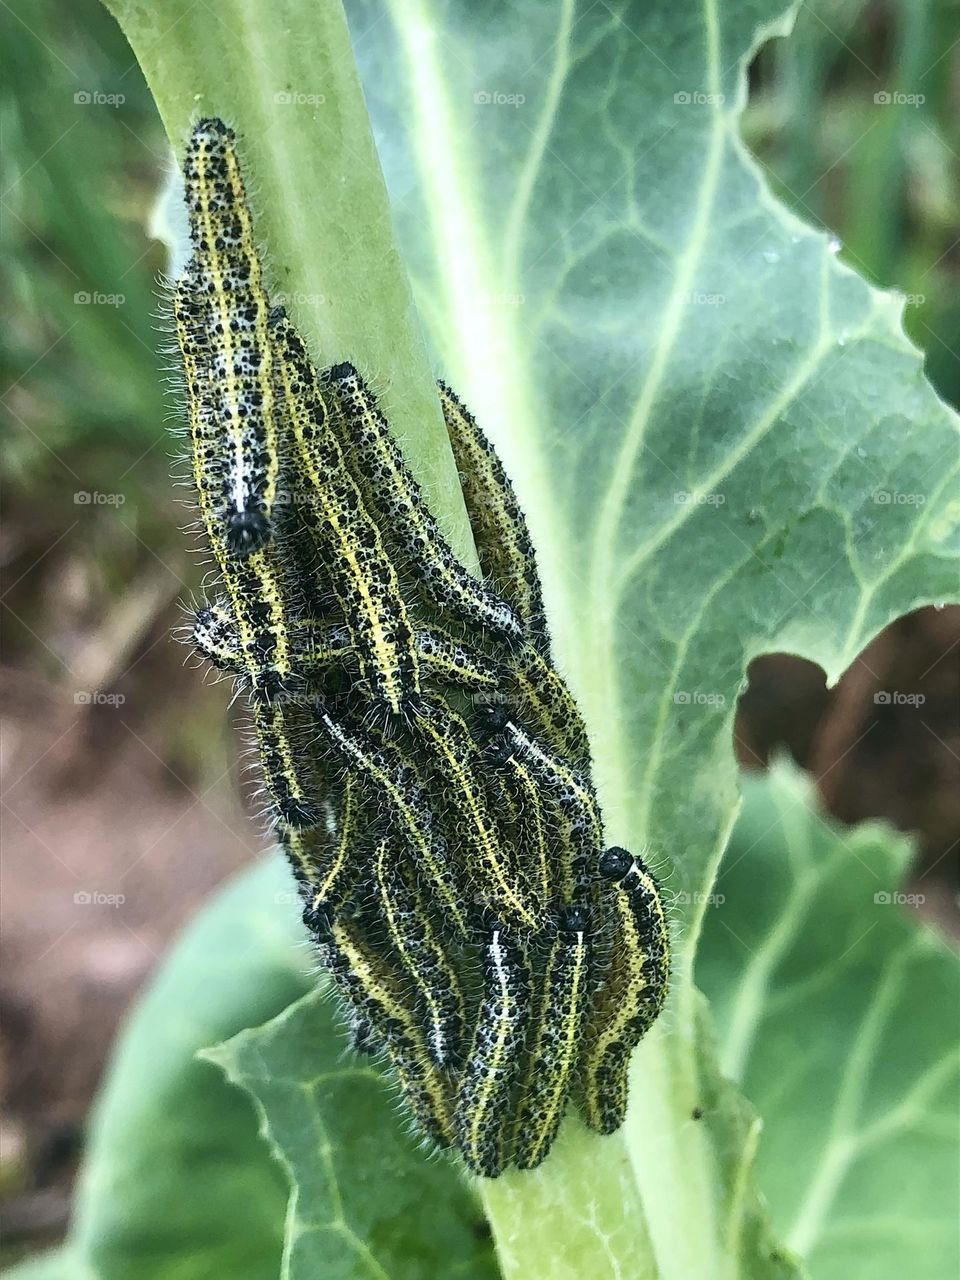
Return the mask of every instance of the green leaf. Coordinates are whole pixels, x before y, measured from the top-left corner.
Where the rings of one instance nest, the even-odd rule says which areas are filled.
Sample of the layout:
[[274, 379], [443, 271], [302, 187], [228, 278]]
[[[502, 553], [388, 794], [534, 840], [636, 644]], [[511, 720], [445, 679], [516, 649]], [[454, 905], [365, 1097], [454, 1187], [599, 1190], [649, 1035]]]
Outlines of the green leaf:
[[453, 1273], [471, 1280], [490, 1280], [497, 1272], [482, 1212], [458, 1180], [446, 1158], [428, 1160], [400, 1114], [393, 1087], [371, 1061], [346, 1053], [332, 999], [322, 990], [307, 996], [265, 1026], [243, 1032], [204, 1055], [254, 1098], [263, 1133], [289, 1177], [291, 1189], [282, 1277], [286, 1280], [368, 1277], [400, 1280]]
[[[509, 11], [486, 5], [356, 4], [350, 13], [405, 254], [438, 360], [489, 429], [515, 477], [541, 553], [558, 653], [590, 720], [610, 840], [651, 848], [676, 898], [677, 950], [671, 1006], [635, 1057], [631, 1113], [618, 1136], [599, 1140], [572, 1122], [543, 1169], [482, 1186], [505, 1277], [766, 1277], [796, 1275], [799, 1267], [774, 1243], [752, 1173], [760, 1125], [736, 1090], [723, 1081], [691, 970], [706, 898], [738, 809], [731, 735], [734, 701], [751, 657], [783, 648], [819, 661], [833, 680], [889, 618], [957, 589], [956, 421], [925, 385], [918, 355], [902, 336], [899, 302], [875, 292], [837, 263], [825, 242], [775, 204], [737, 138], [747, 61], [763, 36], [787, 32], [789, 16], [776, 0], [707, 0], [696, 8], [665, 1], [578, 10], [571, 1], [525, 0]], [[169, 0], [153, 9], [121, 0], [113, 4], [143, 63], [172, 137], [179, 138], [195, 108], [238, 124], [256, 193], [259, 231], [277, 284], [308, 299], [294, 310], [324, 361], [348, 356], [363, 363], [384, 387], [387, 408], [439, 512], [463, 535], [462, 513], [405, 292], [338, 6], [289, 0], [267, 7], [231, 0], [214, 8]], [[289, 1022], [265, 1034], [262, 1088], [290, 1072]], [[325, 96], [313, 110], [277, 105], [276, 92]], [[268, 1120], [276, 1143], [290, 1126], [273, 1093]], [[297, 1175], [323, 1187], [322, 1150]]]
[[84, 1274], [103, 1280], [169, 1280], [208, 1280], [222, 1276], [275, 1280], [281, 1255], [286, 1197], [285, 1181], [258, 1138], [255, 1119], [247, 1103], [209, 1063], [196, 1060], [198, 1050], [284, 1008], [312, 985], [303, 965], [297, 894], [285, 866], [272, 859], [242, 876], [202, 912], [166, 960], [123, 1032], [94, 1112], [70, 1235], [70, 1257]]
[[697, 958], [696, 976], [710, 999], [719, 1028], [721, 1065], [745, 1090], [765, 1118], [757, 1170], [782, 1236], [808, 1259], [818, 1280], [872, 1280], [879, 1276], [940, 1280], [960, 1267], [955, 1216], [960, 1192], [958, 1149], [958, 1077], [960, 1069], [954, 1014], [960, 1003], [960, 973], [955, 956], [921, 914], [923, 896], [901, 890], [911, 855], [908, 843], [877, 824], [843, 832], [814, 815], [812, 787], [791, 770], [779, 766], [766, 782], [747, 782], [747, 801], [720, 872]]

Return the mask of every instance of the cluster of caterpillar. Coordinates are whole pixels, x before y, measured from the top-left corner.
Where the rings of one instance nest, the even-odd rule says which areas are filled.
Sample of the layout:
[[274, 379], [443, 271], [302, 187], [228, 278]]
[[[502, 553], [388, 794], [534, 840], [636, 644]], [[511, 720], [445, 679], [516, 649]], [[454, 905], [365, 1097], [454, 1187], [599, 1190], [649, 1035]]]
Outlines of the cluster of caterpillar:
[[201, 519], [219, 570], [222, 591], [196, 613], [193, 643], [216, 668], [233, 674], [249, 702], [274, 827], [302, 891], [305, 923], [346, 1007], [356, 1049], [384, 1054], [420, 1132], [440, 1146], [458, 1148], [471, 1171], [492, 1178], [508, 1167], [533, 1168], [547, 1156], [571, 1099], [595, 1131], [611, 1133], [625, 1118], [629, 1056], [662, 1007], [667, 985], [668, 938], [657, 882], [639, 857], [605, 845], [584, 722], [553, 662], [537, 566], [525, 519], [497, 455], [457, 396], [441, 383], [440, 400], [480, 558], [481, 581], [462, 567], [432, 516], [370, 389], [351, 364], [317, 371], [292, 323], [266, 296], [232, 131], [219, 120], [202, 120], [191, 133], [184, 169], [193, 254], [173, 293], [175, 326], [185, 374], [194, 474]]

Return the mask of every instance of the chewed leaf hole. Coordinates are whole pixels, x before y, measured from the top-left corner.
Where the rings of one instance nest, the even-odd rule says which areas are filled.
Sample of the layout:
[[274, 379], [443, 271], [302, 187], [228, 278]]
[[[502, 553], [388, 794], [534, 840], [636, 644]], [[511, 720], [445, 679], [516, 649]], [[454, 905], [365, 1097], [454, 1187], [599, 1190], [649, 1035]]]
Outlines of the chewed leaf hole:
[[828, 690], [823, 669], [816, 664], [781, 652], [762, 655], [749, 666], [747, 687], [738, 705], [733, 737], [737, 758], [744, 771], [762, 771], [779, 755], [787, 754], [814, 777], [825, 810], [846, 824], [879, 817], [917, 836], [919, 850], [918, 876], [934, 873], [949, 893], [956, 890], [960, 841], [960, 666], [960, 606], [921, 609], [892, 623], [863, 650], [833, 688]]

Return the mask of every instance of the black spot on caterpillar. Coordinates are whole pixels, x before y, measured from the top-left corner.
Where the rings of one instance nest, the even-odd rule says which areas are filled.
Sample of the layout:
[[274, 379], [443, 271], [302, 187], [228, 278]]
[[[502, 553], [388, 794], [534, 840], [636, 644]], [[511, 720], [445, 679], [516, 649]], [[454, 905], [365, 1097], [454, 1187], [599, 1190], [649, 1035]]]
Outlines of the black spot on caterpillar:
[[483, 994], [477, 1015], [472, 1044], [461, 1075], [456, 1110], [457, 1142], [470, 1171], [491, 1178], [503, 1172], [510, 1160], [510, 1134], [513, 1119], [512, 1096], [522, 1059], [530, 993], [529, 971], [519, 948], [498, 928], [493, 930], [483, 949]]
[[194, 322], [195, 358], [205, 366], [209, 387], [208, 409], [222, 431], [219, 516], [224, 521], [226, 546], [233, 555], [245, 555], [265, 545], [271, 534], [270, 518], [279, 474], [279, 456], [272, 387], [272, 352], [267, 333], [268, 303], [232, 130], [217, 118], [198, 121], [187, 145], [184, 167], [185, 194], [194, 251], [191, 267], [182, 282], [189, 293]]
[[374, 803], [382, 802], [393, 820], [397, 836], [404, 841], [418, 869], [432, 888], [441, 920], [441, 930], [448, 936], [467, 937], [470, 931], [459, 879], [446, 841], [435, 820], [416, 766], [406, 757], [397, 744], [372, 738], [372, 729], [360, 730], [338, 722], [327, 711], [318, 712], [318, 723], [335, 750], [367, 780]]
[[542, 926], [543, 920], [536, 898], [528, 892], [524, 879], [518, 872], [516, 859], [490, 811], [483, 781], [483, 758], [462, 718], [440, 701], [424, 699], [413, 715], [420, 740], [428, 749], [434, 762], [433, 777], [445, 804], [445, 815], [465, 849], [467, 866], [483, 905], [498, 919], [511, 927], [534, 932]]
[[401, 980], [362, 936], [354, 921], [333, 916], [329, 919], [326, 940], [321, 942], [321, 955], [345, 998], [361, 1024], [372, 1029], [376, 1037], [382, 1041], [408, 1106], [421, 1130], [440, 1146], [450, 1146], [454, 1133], [446, 1082], [442, 1072], [432, 1062], [421, 1026], [403, 998]]
[[520, 1104], [515, 1133], [515, 1162], [520, 1169], [530, 1169], [539, 1165], [551, 1149], [563, 1117], [583, 1042], [584, 1022], [589, 1003], [590, 987], [590, 948], [588, 940], [589, 919], [586, 907], [561, 908], [556, 934], [550, 944], [543, 973], [537, 981], [526, 1071], [520, 1091]]
[[349, 441], [349, 458], [372, 509], [377, 512], [380, 523], [407, 560], [410, 571], [441, 615], [452, 615], [477, 628], [491, 632], [512, 644], [522, 638], [522, 626], [513, 609], [483, 586], [460, 564], [428, 509], [419, 485], [410, 471], [371, 390], [351, 364], [340, 364], [327, 371], [323, 379], [336, 399]]
[[438, 385], [441, 406], [448, 435], [461, 478], [463, 493], [483, 573], [516, 611], [528, 641], [544, 654], [549, 655], [549, 639], [535, 554], [525, 518], [499, 457], [471, 414], [449, 386], [441, 381]]
[[386, 552], [380, 531], [368, 513], [360, 492], [346, 466], [340, 444], [330, 424], [328, 410], [315, 371], [296, 332], [282, 311], [277, 311], [270, 324], [278, 347], [278, 392], [293, 435], [298, 462], [316, 503], [303, 505], [300, 514], [311, 528], [331, 585], [350, 633], [355, 658], [360, 667], [360, 685], [370, 698], [397, 716], [405, 711], [419, 689], [419, 667], [411, 625], [394, 566]]
[[385, 837], [380, 841], [374, 859], [374, 876], [387, 935], [416, 993], [430, 1055], [437, 1065], [447, 1067], [458, 1064], [461, 1055], [465, 1017], [464, 1000], [458, 975], [433, 926], [431, 908], [403, 856], [405, 851]]
[[641, 859], [620, 848], [611, 848], [602, 855], [599, 864], [600, 875], [610, 883], [610, 900], [617, 927], [608, 970], [594, 998], [580, 1062], [585, 1118], [590, 1127], [603, 1134], [613, 1133], [624, 1120], [627, 1105], [629, 1064], [632, 1052], [662, 1010], [667, 990], [669, 963], [669, 939], [658, 883]]

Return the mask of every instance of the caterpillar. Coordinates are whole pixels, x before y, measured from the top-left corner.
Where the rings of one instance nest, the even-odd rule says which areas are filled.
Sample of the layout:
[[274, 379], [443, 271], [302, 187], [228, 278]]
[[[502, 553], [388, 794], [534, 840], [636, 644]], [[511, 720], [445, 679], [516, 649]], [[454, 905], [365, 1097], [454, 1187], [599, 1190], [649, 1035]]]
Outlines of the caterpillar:
[[428, 1047], [432, 1060], [440, 1067], [457, 1065], [461, 1056], [465, 1009], [459, 978], [433, 926], [429, 905], [393, 842], [384, 837], [380, 842], [374, 860], [374, 876], [385, 926], [394, 954], [399, 958], [417, 996], [424, 1021]]
[[544, 655], [549, 656], [549, 637], [536, 558], [526, 521], [510, 481], [497, 454], [472, 415], [449, 386], [441, 381], [438, 388], [443, 417], [460, 476], [464, 499], [470, 520], [483, 574], [512, 606], [522, 625], [526, 640]]
[[483, 631], [490, 631], [512, 645], [522, 638], [521, 623], [512, 607], [488, 590], [460, 564], [426, 505], [419, 485], [412, 475], [373, 394], [352, 364], [342, 363], [328, 370], [324, 377], [337, 402], [349, 438], [352, 463], [373, 509], [408, 561], [411, 572], [443, 617], [450, 614]]
[[317, 377], [298, 335], [281, 309], [272, 319], [272, 331], [279, 350], [278, 379], [281, 400], [295, 443], [298, 459], [316, 502], [316, 509], [307, 504], [300, 512], [315, 534], [320, 553], [351, 636], [354, 655], [360, 667], [360, 683], [374, 700], [396, 716], [403, 713], [419, 690], [419, 665], [411, 626], [394, 567], [385, 550], [380, 531], [367, 512], [360, 492], [346, 466], [340, 444], [330, 426], [329, 415]]
[[499, 920], [521, 930], [536, 932], [543, 923], [536, 899], [527, 890], [524, 880], [519, 874], [516, 860], [490, 812], [482, 779], [482, 757], [463, 719], [438, 700], [424, 700], [414, 714], [418, 734], [430, 752], [449, 817], [466, 849], [468, 868], [484, 904]]
[[385, 1048], [408, 1106], [421, 1130], [439, 1146], [450, 1146], [455, 1136], [446, 1080], [431, 1058], [421, 1026], [404, 999], [400, 980], [362, 936], [354, 921], [333, 915], [323, 922], [318, 940], [322, 958], [367, 1036], [370, 1028]]
[[530, 973], [519, 947], [507, 938], [503, 930], [495, 927], [483, 947], [483, 994], [475, 1023], [473, 1041], [461, 1075], [456, 1107], [457, 1143], [469, 1170], [490, 1178], [498, 1177], [509, 1164], [512, 1097], [522, 1059], [530, 993]]
[[588, 913], [584, 907], [568, 907], [561, 910], [555, 935], [549, 948], [543, 973], [536, 992], [539, 1002], [534, 1014], [527, 1056], [527, 1068], [520, 1091], [520, 1104], [516, 1127], [514, 1159], [520, 1169], [530, 1169], [539, 1165], [550, 1151], [562, 1121], [583, 1041], [583, 1032], [590, 986], [590, 949], [588, 939]]
[[446, 840], [436, 824], [416, 767], [394, 743], [370, 740], [370, 730], [366, 735], [337, 721], [322, 708], [317, 715], [318, 722], [333, 748], [368, 781], [373, 797], [382, 801], [396, 824], [397, 833], [404, 841], [421, 873], [432, 887], [441, 916], [441, 930], [462, 938], [469, 936], [470, 928], [460, 886]]
[[242, 557], [264, 546], [271, 536], [271, 514], [276, 492], [280, 461], [272, 382], [272, 351], [267, 332], [268, 302], [232, 130], [216, 118], [197, 122], [187, 146], [184, 167], [185, 195], [194, 254], [191, 267], [183, 281], [202, 326], [195, 356], [206, 366], [210, 384], [209, 410], [218, 427], [223, 449], [218, 510], [229, 552]]
[[601, 1134], [613, 1133], [626, 1115], [629, 1065], [632, 1052], [658, 1016], [666, 999], [669, 962], [669, 938], [658, 884], [643, 860], [616, 846], [603, 853], [599, 863], [600, 874], [610, 885], [616, 933], [609, 969], [595, 997], [585, 1036], [580, 1068], [582, 1080], [584, 1117], [589, 1126]]
[[[268, 701], [281, 696], [296, 679], [289, 642], [289, 624], [299, 611], [299, 600], [274, 543], [240, 557], [233, 555], [224, 532], [220, 506], [220, 477], [224, 464], [219, 452], [220, 427], [212, 408], [212, 373], [197, 357], [196, 320], [192, 314], [186, 276], [178, 282], [174, 292], [173, 311], [177, 337], [183, 360], [187, 390], [195, 485], [202, 521], [224, 581], [243, 657], [243, 667], [250, 689], [256, 696]], [[200, 628], [199, 639], [208, 635], [204, 627]]]

